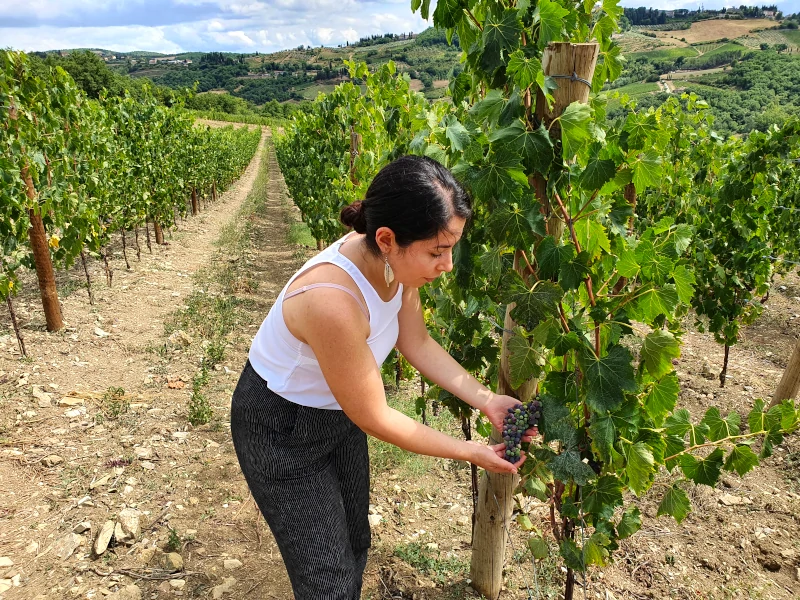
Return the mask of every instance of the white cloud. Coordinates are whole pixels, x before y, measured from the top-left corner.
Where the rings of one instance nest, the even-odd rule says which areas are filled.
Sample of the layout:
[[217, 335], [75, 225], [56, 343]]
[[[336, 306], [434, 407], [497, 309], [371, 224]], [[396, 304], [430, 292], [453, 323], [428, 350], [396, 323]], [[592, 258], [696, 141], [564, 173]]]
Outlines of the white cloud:
[[83, 47], [95, 47], [121, 51], [142, 50], [169, 53], [184, 51], [251, 51], [270, 52], [300, 45], [337, 45], [357, 41], [361, 36], [422, 30], [429, 25], [410, 9], [409, 0], [33, 0], [21, 11], [8, 0], [0, 0], [0, 38], [2, 45], [30, 51]]

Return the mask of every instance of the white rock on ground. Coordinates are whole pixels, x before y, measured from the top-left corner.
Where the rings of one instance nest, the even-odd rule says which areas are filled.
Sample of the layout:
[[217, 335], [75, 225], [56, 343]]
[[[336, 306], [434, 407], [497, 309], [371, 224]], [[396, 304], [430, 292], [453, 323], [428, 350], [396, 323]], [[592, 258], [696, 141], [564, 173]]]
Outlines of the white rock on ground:
[[227, 594], [231, 592], [234, 585], [236, 584], [237, 580], [232, 577], [224, 578], [223, 583], [214, 587], [212, 590], [212, 597], [216, 600], [220, 600], [224, 594]]
[[140, 524], [141, 514], [137, 509], [127, 508], [119, 512], [115, 529], [115, 538], [118, 542], [125, 543], [132, 542], [140, 536], [141, 532]]
[[51, 467], [56, 466], [64, 462], [63, 458], [57, 455], [53, 454], [54, 455], [49, 455], [41, 459], [41, 464], [47, 467]]
[[104, 523], [94, 543], [93, 548], [95, 555], [102, 555], [106, 550], [113, 535], [115, 526], [114, 522], [109, 520]]
[[0, 557], [0, 568], [5, 568], [13, 566], [14, 564], [13, 560], [11, 558], [4, 556], [5, 557]]
[[242, 562], [237, 559], [225, 559], [223, 565], [225, 570], [234, 570], [239, 568], [242, 566]]
[[142, 591], [135, 585], [131, 584], [105, 597], [105, 600], [142, 600]]
[[83, 536], [70, 532], [58, 540], [54, 546], [55, 554], [62, 560], [67, 560], [74, 552], [78, 547], [84, 543], [85, 539]]

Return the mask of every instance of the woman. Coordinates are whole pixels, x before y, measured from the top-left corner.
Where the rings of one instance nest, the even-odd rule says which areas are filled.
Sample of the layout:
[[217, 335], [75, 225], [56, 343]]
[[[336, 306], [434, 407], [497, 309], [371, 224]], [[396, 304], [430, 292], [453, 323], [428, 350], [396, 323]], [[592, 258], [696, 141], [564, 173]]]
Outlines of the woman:
[[298, 600], [358, 599], [371, 536], [368, 522], [369, 468], [366, 434], [420, 454], [468, 461], [496, 473], [514, 473], [522, 461], [513, 465], [502, 458], [504, 445], [489, 446], [461, 441], [427, 427], [388, 406], [379, 368], [394, 346], [424, 376], [484, 413], [498, 428], [515, 398], [494, 394], [466, 372], [426, 331], [418, 288], [453, 269], [452, 252], [472, 212], [468, 196], [449, 171], [432, 159], [406, 156], [384, 167], [371, 182], [365, 200], [342, 209], [341, 222], [355, 230], [310, 260], [286, 283], [253, 341], [247, 363], [233, 395], [231, 414], [232, 437], [239, 461], [252, 494], [276, 538]]

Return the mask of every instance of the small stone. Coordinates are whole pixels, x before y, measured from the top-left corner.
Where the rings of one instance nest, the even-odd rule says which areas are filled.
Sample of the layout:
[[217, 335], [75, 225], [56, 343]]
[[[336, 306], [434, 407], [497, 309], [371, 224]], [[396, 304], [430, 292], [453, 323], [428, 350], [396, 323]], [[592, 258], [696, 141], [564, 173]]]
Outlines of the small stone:
[[78, 534], [82, 534], [91, 529], [91, 522], [85, 521], [76, 525], [73, 529], [73, 533]]
[[720, 503], [726, 506], [732, 506], [742, 504], [742, 498], [729, 494], [725, 494], [718, 499]]
[[457, 524], [461, 525], [462, 526], [466, 526], [470, 525], [471, 519], [467, 516], [462, 516], [457, 519]]
[[168, 343], [174, 348], [181, 347], [186, 347], [190, 345], [193, 341], [192, 337], [182, 330], [177, 330], [171, 334], [168, 339]]
[[179, 571], [183, 570], [184, 565], [183, 560], [180, 554], [173, 552], [164, 555], [162, 562], [164, 568], [173, 572]]
[[25, 548], [25, 552], [28, 554], [33, 554], [37, 552], [38, 552], [39, 547], [39, 543], [35, 541], [31, 541]]
[[131, 584], [106, 597], [106, 600], [142, 600], [142, 591], [135, 585]]
[[67, 560], [81, 544], [85, 541], [84, 537], [75, 533], [70, 533], [59, 539], [54, 546], [55, 554], [62, 560]]
[[169, 581], [169, 586], [174, 589], [180, 590], [184, 588], [186, 584], [186, 580], [182, 579], [173, 579]]
[[140, 523], [141, 513], [137, 509], [127, 508], [119, 512], [117, 525], [122, 533], [122, 539], [115, 532], [115, 537], [118, 542], [132, 542], [141, 535]]
[[372, 528], [376, 527], [380, 524], [382, 520], [382, 516], [381, 515], [371, 514], [373, 515], [368, 515], [369, 526]]
[[224, 594], [227, 594], [231, 592], [234, 585], [236, 584], [237, 580], [232, 577], [224, 578], [223, 583], [212, 588], [212, 597], [216, 600], [220, 600]]
[[136, 457], [140, 460], [148, 460], [153, 458], [153, 449], [149, 447], [138, 447], [134, 449], [134, 453]]
[[780, 555], [784, 558], [790, 559], [792, 558], [796, 555], [796, 551], [793, 549], [787, 549], [782, 551], [781, 550]]
[[32, 394], [37, 400], [37, 407], [42, 408], [50, 407], [52, 403], [52, 396], [49, 394], [41, 390], [40, 386], [33, 386]]
[[53, 467], [58, 465], [64, 462], [63, 458], [57, 455], [53, 454], [54, 455], [49, 455], [41, 459], [41, 464], [47, 467]]
[[102, 555], [106, 550], [114, 532], [115, 525], [113, 521], [107, 520], [103, 525], [94, 543], [93, 548], [94, 554], [98, 556]]
[[155, 469], [155, 465], [151, 462], [147, 461], [144, 461], [140, 463], [141, 467], [146, 470], [153, 470]]
[[13, 585], [11, 581], [11, 579], [0, 579], [0, 594], [1, 594], [11, 589]]
[[64, 414], [65, 417], [70, 418], [70, 419], [79, 417], [82, 413], [81, 410], [77, 409], [73, 409], [66, 411]]
[[72, 407], [79, 406], [84, 404], [84, 399], [80, 398], [65, 396], [59, 402], [59, 406], [64, 407]]
[[95, 327], [94, 332], [95, 335], [100, 338], [109, 337], [111, 334], [103, 330], [99, 327]]
[[150, 564], [156, 554], [162, 553], [161, 548], [153, 547], [142, 549], [140, 555], [140, 559], [142, 563], [146, 566]]
[[425, 545], [426, 549], [433, 551], [438, 551], [439, 547], [437, 543], [432, 542]]
[[237, 559], [225, 559], [223, 565], [225, 570], [234, 570], [240, 568], [243, 564]]
[[12, 559], [6, 556], [2, 556], [4, 557], [0, 557], [0, 568], [6, 568], [10, 567], [14, 565], [14, 563]]
[[189, 499], [189, 503], [191, 506], [195, 506], [199, 504], [199, 498], [195, 497], [190, 497]]

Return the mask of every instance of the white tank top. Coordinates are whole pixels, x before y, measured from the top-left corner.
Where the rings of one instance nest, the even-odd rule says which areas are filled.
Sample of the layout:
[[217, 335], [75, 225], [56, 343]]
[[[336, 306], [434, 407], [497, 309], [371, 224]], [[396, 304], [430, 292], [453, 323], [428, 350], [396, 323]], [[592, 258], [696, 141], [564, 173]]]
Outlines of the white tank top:
[[[311, 347], [295, 338], [288, 329], [283, 318], [282, 307], [287, 289], [300, 274], [320, 263], [330, 263], [338, 266], [351, 276], [366, 301], [369, 317], [370, 334], [367, 343], [379, 368], [396, 344], [399, 330], [398, 315], [402, 301], [403, 285], [399, 285], [397, 293], [390, 301], [385, 303], [357, 266], [338, 251], [348, 236], [345, 236], [308, 261], [303, 266], [287, 283], [277, 298], [254, 338], [249, 353], [249, 359], [253, 368], [267, 383], [270, 389], [290, 401], [305, 406], [323, 409], [342, 410], [328, 386]], [[363, 303], [350, 289], [330, 283], [308, 285], [291, 293], [289, 297], [315, 287], [333, 287], [340, 289], [355, 297], [364, 312]], [[347, 369], [349, 365], [343, 364], [342, 368]]]

